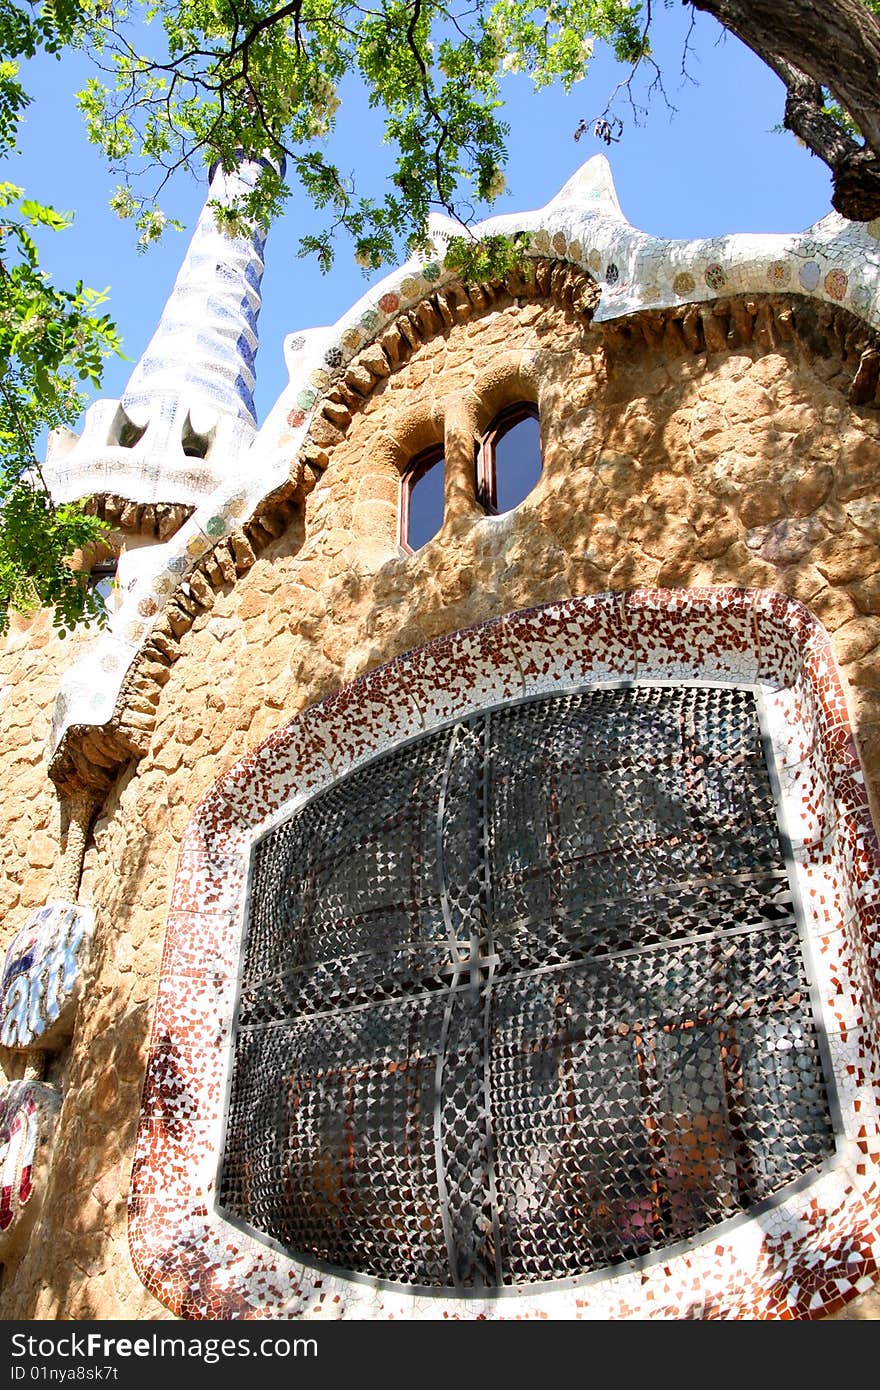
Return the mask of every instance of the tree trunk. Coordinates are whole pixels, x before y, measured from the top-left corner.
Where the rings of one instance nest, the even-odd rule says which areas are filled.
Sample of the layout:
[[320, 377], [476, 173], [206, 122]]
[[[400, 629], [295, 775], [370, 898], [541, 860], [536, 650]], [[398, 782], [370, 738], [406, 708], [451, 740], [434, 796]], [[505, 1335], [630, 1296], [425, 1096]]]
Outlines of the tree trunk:
[[[788, 89], [784, 122], [833, 170], [835, 188], [833, 206], [851, 220], [868, 220], [880, 215], [880, 19], [857, 0], [742, 0], [687, 0], [697, 9], [711, 14], [779, 75]], [[865, 142], [863, 147], [822, 114], [821, 86], [826, 88], [855, 122]]]

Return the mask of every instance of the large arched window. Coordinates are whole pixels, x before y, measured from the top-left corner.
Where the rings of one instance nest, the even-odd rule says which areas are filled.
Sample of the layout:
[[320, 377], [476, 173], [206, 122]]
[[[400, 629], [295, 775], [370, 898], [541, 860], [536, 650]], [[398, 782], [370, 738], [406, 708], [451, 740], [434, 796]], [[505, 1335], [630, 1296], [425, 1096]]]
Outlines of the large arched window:
[[538, 482], [542, 469], [542, 455], [539, 416], [536, 406], [527, 402], [517, 402], [501, 411], [494, 419], [482, 439], [477, 455], [477, 497], [487, 513], [498, 514], [511, 510], [520, 504]]
[[472, 714], [385, 752], [268, 830], [254, 850], [221, 1192], [223, 1210], [296, 1254], [366, 1277], [449, 1290], [514, 1288], [576, 1277], [665, 1250], [761, 1203], [832, 1156], [834, 1144], [821, 1052], [755, 695], [733, 686], [646, 684], [547, 695]]
[[408, 554], [417, 551], [434, 536], [442, 525], [444, 505], [444, 452], [442, 444], [437, 444], [421, 452], [410, 464], [401, 478], [400, 531], [399, 540], [401, 546]]
[[[810, 1317], [834, 1310], [871, 1278], [875, 1223], [865, 1193], [878, 1168], [863, 1140], [877, 1065], [875, 1031], [861, 1026], [876, 948], [877, 844], [828, 636], [800, 605], [782, 595], [721, 589], [597, 595], [507, 615], [407, 652], [297, 717], [229, 771], [203, 800], [184, 838], [172, 898], [129, 1202], [129, 1240], [139, 1278], [179, 1317], [473, 1317], [509, 1318]], [[433, 1289], [441, 1303], [411, 1300], [412, 1287]]]

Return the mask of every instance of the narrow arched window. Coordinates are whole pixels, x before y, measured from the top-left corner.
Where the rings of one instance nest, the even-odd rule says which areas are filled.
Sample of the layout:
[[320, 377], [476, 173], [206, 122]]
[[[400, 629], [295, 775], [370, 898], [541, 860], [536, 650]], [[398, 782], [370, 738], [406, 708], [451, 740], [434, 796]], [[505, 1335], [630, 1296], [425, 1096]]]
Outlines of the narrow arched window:
[[401, 479], [400, 546], [410, 554], [419, 549], [437, 533], [442, 525], [444, 506], [444, 452], [441, 443], [421, 452], [407, 468]]
[[491, 515], [513, 510], [530, 493], [540, 478], [542, 467], [542, 455], [538, 409], [531, 403], [519, 402], [502, 410], [495, 418], [483, 437], [477, 455], [477, 497], [484, 509]]
[[114, 595], [118, 563], [118, 556], [113, 555], [92, 564], [89, 570], [88, 587], [98, 593], [109, 608]]

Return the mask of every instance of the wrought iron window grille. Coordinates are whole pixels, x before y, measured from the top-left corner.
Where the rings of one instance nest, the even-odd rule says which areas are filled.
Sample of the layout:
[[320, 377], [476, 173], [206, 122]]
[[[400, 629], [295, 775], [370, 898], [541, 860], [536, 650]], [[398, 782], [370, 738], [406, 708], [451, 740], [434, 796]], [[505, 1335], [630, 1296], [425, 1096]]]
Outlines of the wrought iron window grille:
[[458, 1294], [521, 1291], [651, 1259], [766, 1204], [815, 1171], [834, 1154], [834, 1101], [826, 1079], [824, 1035], [817, 1021], [755, 693], [744, 687], [655, 683], [545, 696], [479, 712], [380, 754], [272, 826], [254, 845], [219, 1198], [224, 1214], [308, 1261], [374, 1280]]

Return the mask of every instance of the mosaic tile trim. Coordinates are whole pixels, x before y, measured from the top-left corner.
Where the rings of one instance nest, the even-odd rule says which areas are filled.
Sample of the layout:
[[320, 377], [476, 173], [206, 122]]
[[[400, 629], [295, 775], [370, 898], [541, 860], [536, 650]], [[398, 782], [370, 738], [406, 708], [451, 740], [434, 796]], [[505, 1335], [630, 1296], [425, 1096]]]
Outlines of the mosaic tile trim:
[[[120, 574], [120, 605], [108, 628], [63, 678], [49, 749], [53, 753], [71, 724], [100, 725], [111, 716], [125, 673], [155, 620], [194, 565], [217, 540], [245, 522], [262, 499], [287, 479], [323, 394], [355, 354], [381, 334], [400, 312], [411, 308], [453, 278], [443, 265], [443, 246], [461, 229], [448, 218], [429, 219], [434, 255], [415, 257], [377, 283], [333, 325], [291, 333], [283, 345], [290, 380], [252, 443], [240, 431], [253, 431], [245, 407], [220, 417], [211, 456], [221, 461], [222, 472], [214, 474], [206, 462], [152, 449], [141, 474], [123, 471], [122, 453], [132, 460], [138, 450], [94, 452], [77, 482], [63, 474], [67, 454], [45, 469], [57, 500], [108, 490], [138, 501], [193, 501], [198, 511], [168, 544], [148, 548]], [[663, 240], [633, 228], [621, 212], [607, 159], [598, 154], [586, 162], [543, 209], [488, 219], [475, 232], [532, 232], [534, 256], [561, 258], [591, 274], [602, 288], [595, 321], [614, 319], [642, 310], [708, 301], [745, 293], [761, 294], [788, 291], [842, 306], [874, 327], [880, 326], [880, 222], [850, 223], [834, 212], [804, 232], [772, 235], [743, 234], [687, 241]], [[248, 333], [255, 329], [263, 244], [256, 242], [235, 261]], [[169, 362], [184, 354], [188, 365], [200, 333], [184, 313], [168, 339]], [[154, 406], [166, 440], [177, 430], [186, 404], [156, 394]], [[91, 435], [109, 428], [116, 402], [98, 402]], [[220, 329], [203, 345], [222, 378]], [[238, 362], [244, 349], [230, 338], [224, 343]], [[143, 385], [160, 379], [144, 366]], [[160, 355], [151, 348], [147, 356], [158, 365]]]
[[91, 943], [94, 921], [92, 908], [58, 900], [36, 910], [12, 939], [5, 956], [0, 991], [0, 1042], [5, 1047], [17, 1050], [32, 1048], [51, 1049], [62, 1045], [71, 1033]]
[[18, 1080], [10, 1083], [0, 1090], [0, 1257], [5, 1258], [15, 1245], [27, 1218], [27, 1226], [43, 1200], [47, 1165], [41, 1160], [51, 1139], [61, 1103], [61, 1094], [54, 1088], [32, 1080]]
[[[129, 1205], [130, 1247], [140, 1278], [161, 1302], [184, 1318], [320, 1318], [811, 1319], [834, 1311], [880, 1278], [880, 1060], [875, 1039], [880, 993], [880, 851], [864, 793], [864, 784], [826, 633], [804, 607], [783, 595], [734, 589], [605, 594], [511, 614], [405, 655], [363, 678], [279, 731], [224, 776], [197, 809], [181, 856], [168, 926]], [[238, 1230], [214, 1210], [216, 1167], [221, 1149], [229, 1032], [237, 985], [238, 942], [244, 918], [248, 845], [240, 825], [258, 834], [309, 792], [408, 734], [524, 692], [571, 689], [608, 679], [752, 681], [758, 672], [772, 740], [811, 775], [782, 786], [782, 813], [790, 828], [816, 990], [822, 1004], [842, 1123], [836, 1159], [750, 1219], [717, 1227], [708, 1238], [573, 1286], [490, 1299], [411, 1295], [317, 1271]], [[835, 816], [813, 826], [815, 808], [833, 802]], [[400, 706], [402, 684], [411, 702]]]

